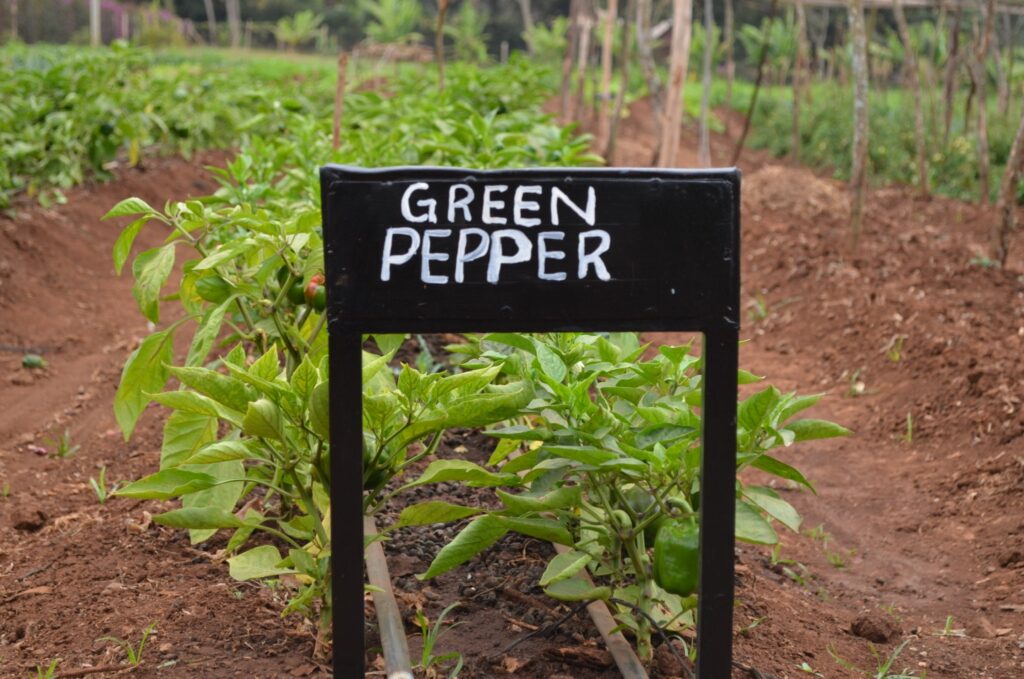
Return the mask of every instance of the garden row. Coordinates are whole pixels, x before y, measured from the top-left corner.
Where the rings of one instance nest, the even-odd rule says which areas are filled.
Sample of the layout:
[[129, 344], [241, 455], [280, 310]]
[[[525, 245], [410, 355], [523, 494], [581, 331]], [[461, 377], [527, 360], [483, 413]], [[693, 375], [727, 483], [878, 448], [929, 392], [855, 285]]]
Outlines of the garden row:
[[[171, 232], [167, 243], [134, 257], [135, 296], [145, 317], [159, 324], [163, 300], [173, 301], [175, 320], [148, 336], [129, 358], [115, 401], [116, 416], [127, 438], [145, 406], [153, 400], [173, 410], [165, 425], [160, 470], [118, 491], [120, 496], [161, 500], [181, 498], [181, 506], [153, 520], [190, 531], [195, 543], [225, 529], [231, 576], [242, 580], [296, 575], [302, 584], [285, 610], [319, 619], [322, 637], [329, 631], [330, 603], [328, 387], [323, 292], [323, 248], [315, 166], [329, 161], [368, 166], [429, 164], [473, 167], [570, 166], [598, 162], [582, 139], [539, 112], [551, 74], [524, 61], [495, 69], [452, 67], [440, 91], [429, 72], [404, 72], [387, 83], [386, 92], [354, 91], [347, 94], [339, 147], [334, 149], [327, 107], [296, 95], [297, 106], [275, 107], [258, 123], [274, 132], [244, 135], [234, 160], [214, 173], [222, 187], [212, 196], [155, 209], [138, 199], [125, 199], [108, 216], [134, 218], [115, 244], [115, 265], [126, 266], [138, 231], [154, 221]], [[539, 583], [550, 596], [565, 600], [606, 600], [647, 662], [658, 631], [678, 632], [693, 625], [697, 550], [694, 515], [699, 508], [701, 358], [688, 346], [660, 347], [655, 355], [633, 334], [469, 335], [442, 362], [449, 370], [396, 363], [403, 336], [372, 336], [364, 353], [364, 512], [370, 517], [414, 488], [444, 482], [493, 489], [497, 502], [478, 506], [431, 500], [406, 506], [393, 528], [469, 520], [421, 576], [429, 579], [464, 563], [512, 531], [569, 547], [552, 559]], [[809, 489], [808, 480], [769, 452], [802, 440], [845, 434], [832, 423], [795, 417], [818, 400], [767, 387], [739, 403], [739, 467], [753, 467]], [[797, 529], [797, 512], [767, 486], [740, 485], [737, 492], [737, 537], [767, 545], [777, 541], [774, 523]], [[487, 465], [432, 456], [451, 428], [484, 428], [499, 442]], [[173, 353], [174, 337], [192, 335], [184, 362]], [[169, 283], [177, 261], [183, 273], [179, 283]], [[745, 384], [759, 379], [742, 372]]]

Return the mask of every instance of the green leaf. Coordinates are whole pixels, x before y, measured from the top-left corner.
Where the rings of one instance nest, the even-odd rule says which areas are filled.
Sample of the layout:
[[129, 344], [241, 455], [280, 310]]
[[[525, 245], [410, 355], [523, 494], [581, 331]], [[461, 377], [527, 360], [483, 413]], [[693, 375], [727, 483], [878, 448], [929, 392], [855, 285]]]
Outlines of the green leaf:
[[530, 339], [528, 335], [517, 333], [491, 333], [484, 336], [481, 341], [484, 342], [493, 342], [506, 345], [526, 352], [532, 354], [536, 352], [534, 344]]
[[569, 546], [573, 544], [572, 537], [566, 528], [556, 519], [540, 518], [507, 517], [503, 516], [499, 518], [506, 524], [509, 529], [537, 539]]
[[577, 486], [563, 486], [539, 497], [534, 497], [523, 495], [514, 495], [498, 489], [496, 493], [506, 509], [516, 514], [550, 511], [578, 505], [581, 500], [581, 488]]
[[132, 291], [141, 312], [149, 320], [155, 323], [159, 321], [159, 302], [160, 292], [170, 275], [174, 265], [175, 257], [175, 246], [173, 242], [164, 246], [146, 251], [137, 256], [133, 264], [133, 273], [136, 280]]
[[306, 355], [300, 364], [293, 373], [290, 382], [291, 386], [303, 403], [307, 403], [317, 384], [319, 377], [318, 371]]
[[537, 339], [536, 343], [536, 356], [538, 364], [542, 372], [556, 382], [560, 383], [563, 382], [567, 374], [567, 369], [565, 363], [557, 353], [541, 341]]
[[323, 382], [316, 387], [313, 391], [309, 401], [309, 420], [310, 428], [319, 436], [326, 441], [330, 436], [329, 382]]
[[400, 349], [405, 340], [405, 335], [401, 334], [374, 334], [372, 336], [383, 355], [392, 355]]
[[244, 526], [244, 522], [228, 511], [212, 507], [192, 507], [174, 510], [154, 516], [153, 521], [158, 524], [180, 529], [211, 529], [238, 528]]
[[761, 382], [764, 378], [742, 369], [738, 369], [738, 384], [742, 385]]
[[832, 422], [824, 420], [812, 419], [802, 419], [787, 423], [784, 427], [794, 433], [796, 442], [809, 440], [822, 439], [851, 435], [851, 431], [842, 426]]
[[740, 403], [738, 407], [738, 423], [746, 432], [753, 432], [761, 426], [767, 415], [778, 401], [780, 396], [778, 390], [774, 387], [768, 387]]
[[757, 544], [772, 545], [778, 543], [778, 536], [773, 528], [756, 509], [744, 501], [736, 499], [736, 523], [735, 535], [737, 540]]
[[485, 515], [472, 521], [450, 542], [439, 551], [425, 573], [415, 575], [418, 579], [423, 580], [433, 578], [469, 560], [491, 546], [507, 533], [508, 529], [502, 520], [490, 515]]
[[186, 366], [198, 366], [203, 364], [220, 332], [224, 316], [229, 305], [234, 302], [234, 298], [229, 298], [220, 304], [209, 308], [201, 321], [193, 337], [185, 362]]
[[823, 395], [819, 394], [799, 397], [794, 397], [791, 393], [784, 402], [779, 414], [778, 422], [784, 422], [797, 413], [811, 407], [819, 402]]
[[115, 416], [126, 441], [130, 438], [139, 417], [150, 399], [146, 394], [162, 391], [167, 381], [168, 371], [165, 366], [173, 361], [173, 327], [150, 334], [129, 357], [124, 367], [114, 401]]
[[608, 600], [611, 596], [611, 589], [606, 586], [596, 586], [580, 578], [571, 577], [553, 583], [545, 588], [545, 593], [552, 598], [568, 602], [574, 602], [598, 600]]
[[166, 500], [210, 488], [216, 483], [216, 479], [208, 474], [184, 470], [176, 468], [162, 470], [129, 484], [115, 492], [117, 496], [144, 499]]
[[214, 401], [199, 393], [183, 389], [175, 391], [163, 392], [149, 395], [153, 400], [169, 408], [181, 411], [213, 417], [219, 417], [220, 411]]
[[145, 216], [133, 221], [124, 228], [116, 240], [113, 250], [113, 257], [116, 274], [120, 275], [129, 256], [134, 242], [142, 227], [150, 220], [150, 216]]
[[252, 436], [278, 440], [284, 440], [283, 429], [283, 420], [280, 408], [268, 399], [263, 398], [249, 403], [242, 424], [243, 431]]
[[745, 498], [794, 532], [799, 532], [802, 519], [794, 507], [790, 504], [776, 495], [771, 490], [755, 487], [749, 487], [744, 490]]
[[253, 453], [252, 448], [248, 441], [232, 440], [220, 440], [207, 445], [190, 456], [180, 464], [195, 465], [206, 465], [234, 460], [263, 459]]
[[785, 463], [768, 455], [761, 455], [754, 460], [750, 465], [754, 467], [784, 479], [792, 481], [807, 488], [816, 494], [816, 491], [813, 486], [804, 476], [801, 472]]
[[525, 425], [514, 425], [497, 429], [490, 429], [483, 432], [486, 435], [501, 439], [536, 441], [544, 441], [549, 439], [553, 436], [548, 429], [539, 428], [535, 428]]
[[621, 457], [619, 454], [607, 450], [584, 446], [545, 445], [542, 449], [556, 456], [582, 463], [590, 465], [597, 465], [617, 459]]
[[182, 383], [204, 396], [239, 413], [245, 412], [252, 397], [245, 384], [235, 377], [223, 374], [214, 370], [198, 367], [170, 367], [170, 373]]
[[428, 525], [455, 521], [479, 514], [485, 510], [479, 508], [467, 507], [440, 501], [428, 501], [407, 507], [402, 511], [394, 528], [410, 526]]
[[[212, 464], [197, 465], [189, 470], [211, 475], [218, 482], [213, 487], [186, 495], [182, 500], [184, 508], [205, 508], [218, 509], [224, 511], [232, 511], [237, 503], [243, 489], [243, 482], [234, 480], [243, 478], [245, 474], [245, 469], [241, 461], [234, 460]], [[198, 544], [210, 538], [217, 530], [196, 528], [190, 530], [190, 540], [192, 544]]]
[[236, 580], [243, 581], [253, 579], [272, 577], [295, 573], [295, 569], [279, 567], [282, 559], [277, 549], [271, 545], [262, 545], [228, 559], [230, 576]]
[[164, 426], [161, 453], [160, 469], [177, 467], [209, 443], [216, 440], [218, 421], [215, 417], [184, 411], [175, 411], [168, 418]]
[[104, 220], [117, 217], [134, 215], [139, 214], [147, 214], [155, 217], [158, 213], [142, 199], [135, 197], [129, 197], [119, 202], [100, 219]]
[[545, 587], [553, 583], [572, 577], [589, 564], [592, 558], [590, 554], [573, 550], [557, 554], [549, 563], [539, 581], [540, 586]]
[[406, 489], [430, 483], [436, 483], [448, 481], [459, 481], [474, 487], [490, 487], [508, 485], [518, 485], [518, 476], [507, 474], [495, 474], [471, 462], [464, 460], [434, 460], [417, 480], [405, 485]]

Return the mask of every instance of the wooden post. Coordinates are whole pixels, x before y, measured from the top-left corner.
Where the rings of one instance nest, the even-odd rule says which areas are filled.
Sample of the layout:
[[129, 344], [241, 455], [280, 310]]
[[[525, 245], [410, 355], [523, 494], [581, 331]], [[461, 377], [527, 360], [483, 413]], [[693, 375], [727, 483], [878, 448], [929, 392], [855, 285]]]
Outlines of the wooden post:
[[702, 92], [700, 112], [699, 131], [698, 161], [701, 166], [708, 168], [711, 164], [709, 127], [708, 122], [710, 103], [710, 95], [712, 84], [712, 74], [713, 54], [715, 50], [714, 31], [715, 26], [712, 0], [704, 0], [704, 44], [702, 74]]
[[336, 152], [340, 147], [341, 143], [341, 126], [344, 103], [346, 84], [346, 79], [348, 60], [348, 54], [343, 51], [339, 53], [333, 124], [333, 148]]
[[586, 88], [586, 76], [590, 53], [591, 33], [594, 21], [590, 12], [591, 7], [587, 5], [581, 13], [580, 20], [580, 37], [577, 64], [577, 94], [571, 119], [578, 120], [584, 111], [584, 100]]
[[100, 0], [90, 0], [90, 42], [91, 46], [96, 47], [100, 46], [102, 41], [101, 26], [101, 15]]
[[849, 16], [853, 53], [852, 64], [854, 88], [852, 169], [850, 182], [853, 193], [853, 199], [851, 209], [851, 233], [855, 247], [862, 231], [867, 172], [867, 158], [869, 127], [867, 53], [867, 40], [864, 15], [864, 0], [851, 0], [849, 7]]
[[959, 63], [959, 42], [960, 24], [962, 16], [962, 7], [957, 3], [951, 28], [950, 47], [946, 63], [943, 94], [945, 107], [944, 112], [944, 123], [943, 146], [948, 146], [953, 113], [954, 97], [956, 86], [956, 74]]
[[439, 82], [439, 88], [442, 92], [445, 87], [445, 66], [444, 43], [444, 32], [445, 18], [449, 5], [449, 0], [438, 0], [438, 9], [435, 30], [435, 59], [437, 63]]
[[217, 44], [217, 31], [215, 11], [213, 3], [213, 0], [204, 0], [204, 4], [207, 20], [209, 35], [209, 42], [212, 46]]
[[902, 41], [905, 57], [904, 66], [909, 79], [912, 97], [914, 101], [915, 117], [915, 136], [918, 178], [918, 184], [922, 195], [928, 195], [929, 191], [927, 152], [919, 67], [902, 5], [901, 0], [893, 0], [893, 9], [899, 34]]
[[19, 41], [18, 24], [18, 0], [9, 0], [11, 24], [10, 29], [10, 41], [15, 42]]
[[660, 140], [663, 113], [662, 84], [657, 72], [651, 45], [651, 24], [653, 7], [651, 0], [638, 0], [636, 24], [637, 50], [640, 65], [646, 81], [654, 115], [655, 131], [655, 138]]
[[603, 37], [601, 63], [602, 69], [600, 89], [598, 95], [600, 101], [598, 135], [599, 144], [606, 144], [609, 136], [611, 96], [610, 91], [613, 64], [614, 30], [618, 12], [618, 0], [608, 0], [608, 5], [605, 12], [604, 32]]
[[660, 147], [659, 167], [675, 167], [680, 140], [683, 109], [683, 95], [692, 34], [692, 0], [673, 0], [673, 15], [669, 78], [665, 109], [665, 120], [662, 130]]
[[1012, 143], [1001, 185], [998, 201], [998, 213], [1001, 217], [993, 224], [990, 249], [992, 259], [999, 262], [1000, 266], [1005, 267], [1009, 248], [1009, 241], [1010, 235], [1016, 228], [1016, 188], [1020, 174], [1022, 149], [1024, 145], [1024, 113], [1022, 113], [1014, 139]]

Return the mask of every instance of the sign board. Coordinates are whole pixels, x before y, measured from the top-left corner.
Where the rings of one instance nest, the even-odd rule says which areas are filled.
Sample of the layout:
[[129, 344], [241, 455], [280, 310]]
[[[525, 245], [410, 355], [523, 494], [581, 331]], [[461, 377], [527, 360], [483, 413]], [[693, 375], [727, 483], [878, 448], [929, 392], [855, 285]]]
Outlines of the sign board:
[[701, 500], [701, 569], [698, 617], [698, 676], [702, 679], [730, 677], [733, 585], [737, 370], [739, 311], [739, 174], [736, 170], [546, 169], [488, 171], [415, 167], [376, 169], [328, 166], [321, 169], [321, 182], [330, 345], [334, 660], [336, 677], [363, 676], [362, 404], [361, 351], [363, 333], [410, 333], [468, 331], [691, 331], [704, 333], [703, 457]]

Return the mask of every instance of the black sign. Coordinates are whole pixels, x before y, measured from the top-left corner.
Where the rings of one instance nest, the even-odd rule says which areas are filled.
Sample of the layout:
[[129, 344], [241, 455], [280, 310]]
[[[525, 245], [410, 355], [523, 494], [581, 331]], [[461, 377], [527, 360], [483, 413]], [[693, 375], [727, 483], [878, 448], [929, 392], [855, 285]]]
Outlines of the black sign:
[[320, 170], [330, 334], [334, 647], [335, 678], [363, 676], [363, 590], [361, 362], [362, 332], [511, 331], [691, 331], [704, 333], [703, 460], [701, 503], [701, 574], [698, 616], [698, 676], [702, 679], [728, 678], [731, 671], [735, 479], [736, 383], [739, 312], [739, 174], [735, 171], [537, 169], [497, 171], [409, 167], [371, 170], [330, 165]]

